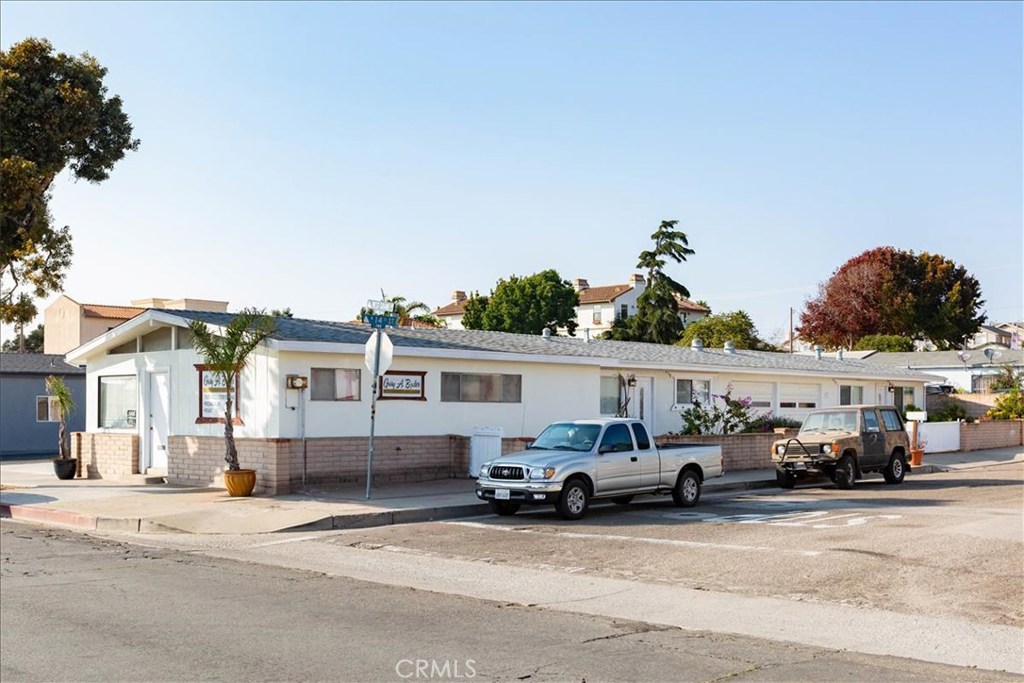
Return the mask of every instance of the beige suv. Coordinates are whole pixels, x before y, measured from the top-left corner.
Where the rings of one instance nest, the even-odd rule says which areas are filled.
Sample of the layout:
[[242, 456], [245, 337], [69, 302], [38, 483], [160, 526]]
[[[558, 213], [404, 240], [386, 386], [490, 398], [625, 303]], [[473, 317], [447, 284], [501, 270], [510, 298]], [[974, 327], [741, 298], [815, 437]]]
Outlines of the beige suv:
[[906, 457], [910, 450], [909, 438], [898, 410], [894, 406], [848, 405], [810, 411], [795, 438], [776, 440], [772, 447], [772, 459], [776, 469], [777, 483], [784, 488], [792, 488], [798, 479], [814, 474], [826, 474], [842, 489], [851, 489], [856, 479], [869, 472], [881, 472], [888, 484], [900, 484], [910, 469]]

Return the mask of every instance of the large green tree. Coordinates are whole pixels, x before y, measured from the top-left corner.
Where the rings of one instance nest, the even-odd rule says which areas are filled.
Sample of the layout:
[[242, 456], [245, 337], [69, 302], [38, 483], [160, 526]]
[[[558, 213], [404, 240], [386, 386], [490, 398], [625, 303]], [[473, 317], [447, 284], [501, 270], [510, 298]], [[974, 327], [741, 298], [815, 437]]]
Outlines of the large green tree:
[[657, 230], [651, 235], [654, 245], [652, 249], [641, 252], [636, 266], [647, 270], [647, 287], [638, 298], [636, 314], [625, 321], [616, 321], [611, 330], [605, 334], [605, 338], [626, 341], [639, 341], [672, 345], [680, 339], [684, 326], [679, 316], [677, 296], [690, 297], [689, 290], [664, 272], [669, 260], [680, 263], [696, 252], [688, 247], [688, 237], [681, 231], [676, 229], [678, 220], [662, 221]]
[[890, 247], [879, 247], [865, 252], [851, 259], [838, 268], [827, 282], [820, 284], [817, 296], [808, 302], [801, 315], [800, 334], [806, 340], [833, 348], [851, 348], [868, 335], [894, 335], [932, 341], [940, 349], [956, 348], [984, 322], [987, 317], [979, 312], [983, 303], [979, 282], [962, 267], [942, 255], [900, 250]]
[[490, 297], [474, 297], [467, 301], [462, 323], [466, 329], [478, 329], [527, 334], [540, 334], [544, 328], [566, 328], [572, 336], [577, 326], [575, 309], [578, 304], [578, 296], [571, 283], [561, 278], [557, 271], [549, 269], [525, 277], [511, 276], [507, 279], [500, 279]]
[[31, 353], [43, 353], [44, 349], [44, 326], [41, 324], [26, 336], [20, 329], [16, 338], [4, 340], [1, 349], [4, 352]]
[[70, 229], [54, 227], [48, 207], [51, 186], [58, 173], [69, 167], [72, 177], [98, 183], [106, 179], [114, 165], [129, 151], [137, 149], [140, 142], [132, 137], [132, 128], [118, 96], [108, 96], [104, 80], [107, 70], [88, 54], [74, 56], [55, 52], [49, 40], [29, 38], [0, 53], [0, 184], [4, 190], [0, 194], [0, 321], [25, 324], [38, 313], [35, 301], [61, 289], [72, 254]]
[[730, 340], [737, 349], [768, 351], [776, 351], [775, 347], [761, 339], [751, 318], [744, 310], [711, 315], [692, 323], [686, 328], [678, 344], [688, 346], [698, 337], [708, 348], [722, 348]]

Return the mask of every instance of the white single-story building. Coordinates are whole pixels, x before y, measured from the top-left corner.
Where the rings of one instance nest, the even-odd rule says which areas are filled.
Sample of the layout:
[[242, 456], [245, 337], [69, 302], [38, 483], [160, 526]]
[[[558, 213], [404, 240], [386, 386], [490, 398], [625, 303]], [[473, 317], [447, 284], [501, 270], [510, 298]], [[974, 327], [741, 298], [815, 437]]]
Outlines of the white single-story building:
[[[379, 393], [375, 422], [377, 472], [386, 480], [466, 475], [468, 440], [479, 427], [499, 428], [506, 439], [529, 439], [552, 420], [624, 413], [644, 420], [655, 436], [682, 430], [681, 413], [696, 395], [706, 401], [731, 389], [734, 398], [749, 397], [754, 408], [798, 419], [814, 407], [863, 402], [893, 404], [897, 395], [907, 403], [923, 400], [924, 383], [937, 379], [916, 371], [859, 360], [725, 349], [712, 349], [479, 331], [388, 329], [394, 357]], [[94, 476], [167, 469], [170, 482], [213, 484], [222, 468], [225, 387], [218, 387], [191, 346], [188, 322], [201, 319], [215, 330], [231, 321], [234, 313], [151, 309], [67, 354], [68, 362], [87, 367], [86, 428], [77, 438], [77, 448]], [[277, 318], [275, 332], [254, 354], [238, 385], [234, 421], [242, 465], [261, 472], [257, 491], [277, 493], [292, 489], [301, 481], [356, 481], [365, 476], [373, 382], [364, 364], [366, 343], [374, 331], [361, 324]], [[299, 389], [295, 377], [307, 379]]]

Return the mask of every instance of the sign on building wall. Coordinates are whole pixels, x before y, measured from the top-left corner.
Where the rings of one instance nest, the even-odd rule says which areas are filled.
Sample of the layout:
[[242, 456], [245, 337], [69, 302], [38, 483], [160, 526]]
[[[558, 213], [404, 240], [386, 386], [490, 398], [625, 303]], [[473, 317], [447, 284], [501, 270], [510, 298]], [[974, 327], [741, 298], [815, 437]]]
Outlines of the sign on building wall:
[[426, 400], [425, 393], [425, 372], [391, 371], [383, 375], [380, 381], [378, 399], [383, 400]]
[[[206, 365], [194, 365], [199, 373], [199, 415], [195, 421], [196, 424], [224, 423], [229, 391], [221, 374], [207, 370]], [[239, 418], [239, 407], [236, 398], [238, 394], [238, 375], [235, 379], [235, 385], [230, 391], [234, 415], [233, 424], [243, 424]]]

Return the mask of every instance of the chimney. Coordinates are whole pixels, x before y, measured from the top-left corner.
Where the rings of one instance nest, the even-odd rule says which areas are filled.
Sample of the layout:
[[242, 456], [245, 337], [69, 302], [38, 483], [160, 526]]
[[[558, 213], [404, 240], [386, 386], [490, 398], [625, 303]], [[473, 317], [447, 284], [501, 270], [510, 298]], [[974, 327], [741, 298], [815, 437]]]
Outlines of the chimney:
[[452, 303], [461, 303], [467, 300], [467, 297], [465, 291], [459, 290], [455, 290], [452, 295]]
[[576, 291], [579, 292], [585, 290], [589, 288], [589, 284], [587, 280], [582, 278], [578, 278], [573, 281], [573, 285]]
[[703, 351], [704, 347], [703, 342], [700, 338], [694, 338], [691, 343], [691, 349], [698, 351]]
[[724, 348], [725, 353], [730, 354], [735, 354], [736, 350], [735, 344], [731, 340], [724, 342]]
[[644, 286], [645, 282], [643, 275], [634, 273], [630, 277], [630, 285], [634, 287], [640, 287]]
[[815, 355], [818, 360], [821, 360], [823, 355], [824, 347], [820, 345], [815, 345], [813, 348]]

